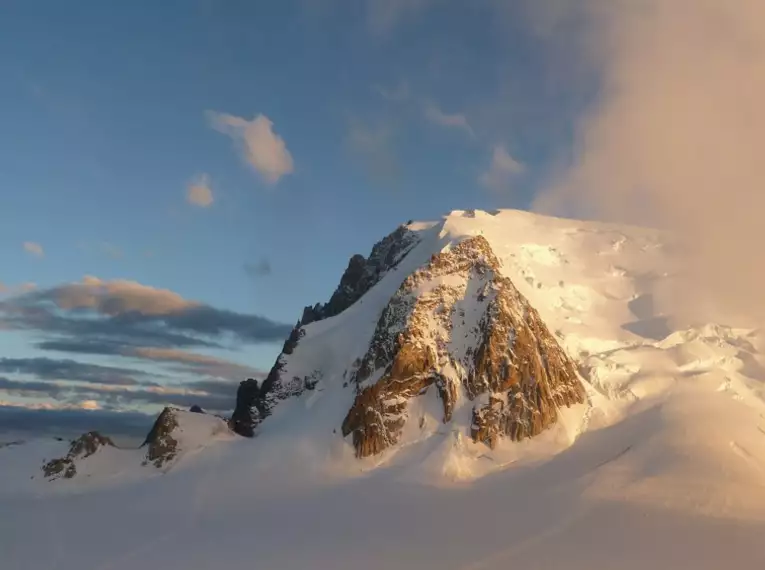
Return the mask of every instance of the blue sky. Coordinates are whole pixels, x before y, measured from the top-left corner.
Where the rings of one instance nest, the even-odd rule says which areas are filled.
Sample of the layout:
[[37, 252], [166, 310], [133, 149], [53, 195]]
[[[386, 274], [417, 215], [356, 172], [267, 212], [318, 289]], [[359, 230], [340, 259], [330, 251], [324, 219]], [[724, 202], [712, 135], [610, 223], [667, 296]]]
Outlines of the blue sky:
[[[96, 378], [126, 375], [160, 392], [157, 386], [216, 381], [230, 398], [244, 369], [194, 366], [163, 350], [183, 351], [266, 371], [279, 351], [285, 326], [296, 321], [304, 305], [327, 300], [353, 252], [367, 253], [374, 243], [407, 219], [434, 219], [455, 208], [528, 207], [552, 168], [566, 157], [573, 121], [586, 102], [591, 83], [574, 80], [569, 62], [530, 26], [525, 2], [426, 0], [333, 0], [126, 2], [27, 0], [6, 2], [0, 9], [0, 170], [3, 174], [0, 217], [0, 337], [4, 349], [0, 357], [0, 401], [7, 407], [79, 407], [147, 411], [166, 402], [103, 397], [104, 392], [89, 393], [75, 375], [89, 373], [84, 368], [60, 367], [60, 360], [125, 370], [91, 369]], [[207, 345], [151, 344], [147, 338], [110, 337], [110, 348], [91, 353], [70, 343], [104, 341], [104, 331], [76, 328], [68, 320], [108, 321], [116, 327], [131, 309], [151, 316], [134, 326], [171, 330], [207, 340]], [[214, 331], [197, 320], [193, 327], [161, 319], [168, 306], [198, 311], [222, 325]], [[53, 383], [56, 390], [22, 390], [24, 382]], [[34, 321], [44, 309], [45, 322]]]

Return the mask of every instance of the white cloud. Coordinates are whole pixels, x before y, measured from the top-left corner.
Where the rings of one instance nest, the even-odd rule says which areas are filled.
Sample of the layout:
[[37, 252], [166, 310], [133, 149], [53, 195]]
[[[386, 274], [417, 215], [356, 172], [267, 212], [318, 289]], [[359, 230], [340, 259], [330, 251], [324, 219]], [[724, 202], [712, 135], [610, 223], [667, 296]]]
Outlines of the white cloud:
[[373, 86], [375, 91], [386, 100], [397, 102], [402, 102], [407, 100], [411, 95], [408, 83], [406, 82], [402, 82], [393, 88], [389, 88], [378, 85]]
[[460, 113], [450, 114], [443, 112], [436, 104], [428, 102], [425, 106], [425, 116], [427, 120], [433, 124], [449, 128], [456, 128], [465, 131], [469, 136], [473, 137], [474, 133], [465, 115]]
[[24, 242], [23, 247], [26, 252], [32, 255], [39, 257], [44, 257], [44, 250], [42, 246], [38, 243], [34, 242]]
[[479, 178], [480, 183], [486, 187], [496, 191], [506, 190], [512, 178], [523, 173], [525, 169], [524, 165], [511, 156], [503, 145], [498, 145], [493, 148], [491, 163], [488, 170], [482, 174]]
[[[577, 123], [572, 149], [564, 149], [567, 166], [536, 203], [538, 209], [568, 216], [584, 216], [667, 228], [682, 241], [683, 258], [673, 260], [677, 287], [662, 304], [661, 311], [674, 318], [683, 313], [673, 326], [681, 327], [713, 321], [740, 326], [761, 326], [765, 320], [765, 264], [761, 263], [760, 245], [765, 240], [763, 176], [763, 144], [765, 129], [765, 3], [761, 0], [642, 0], [638, 2], [591, 1], [566, 3], [567, 19], [581, 21], [571, 32], [585, 34], [585, 39], [566, 39], [568, 45], [585, 44], [580, 68], [595, 68], [582, 75], [584, 80], [599, 79], [598, 96]], [[707, 303], [719, 309], [719, 314], [701, 314]]]
[[229, 136], [239, 144], [244, 158], [268, 183], [277, 183], [282, 176], [292, 173], [294, 169], [293, 159], [283, 139], [273, 131], [273, 121], [264, 115], [260, 114], [250, 121], [243, 118], [223, 113], [211, 112], [209, 116], [213, 127], [220, 132]]
[[366, 0], [367, 22], [370, 29], [374, 34], [381, 35], [387, 34], [394, 28], [405, 18], [410, 17], [414, 17], [425, 10], [434, 0]]
[[198, 306], [198, 303], [188, 301], [176, 293], [168, 290], [155, 288], [132, 281], [124, 280], [105, 281], [93, 276], [85, 276], [81, 282], [59, 286], [52, 291], [51, 295], [57, 306], [64, 310], [93, 309], [100, 313], [112, 316], [135, 312], [150, 315], [165, 314]]
[[187, 190], [187, 202], [191, 204], [202, 208], [206, 208], [212, 205], [214, 200], [210, 179], [207, 174], [202, 174], [189, 183]]
[[95, 400], [85, 400], [79, 403], [79, 408], [86, 410], [97, 410], [101, 409], [101, 405]]

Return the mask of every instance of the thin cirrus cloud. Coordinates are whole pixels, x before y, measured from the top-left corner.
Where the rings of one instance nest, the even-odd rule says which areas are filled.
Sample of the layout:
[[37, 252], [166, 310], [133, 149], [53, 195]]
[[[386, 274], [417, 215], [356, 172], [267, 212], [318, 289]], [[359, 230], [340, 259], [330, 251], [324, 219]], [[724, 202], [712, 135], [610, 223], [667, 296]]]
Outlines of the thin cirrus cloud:
[[403, 81], [394, 87], [390, 88], [380, 85], [375, 85], [373, 88], [380, 96], [389, 101], [400, 103], [407, 100], [411, 95], [409, 85], [407, 82]]
[[290, 174], [294, 171], [294, 161], [283, 138], [274, 132], [273, 123], [269, 118], [262, 114], [257, 115], [251, 120], [229, 114], [210, 111], [208, 115], [212, 127], [218, 131], [231, 137], [238, 146], [244, 160], [254, 168], [268, 184], [275, 184], [284, 176]]
[[23, 249], [29, 254], [38, 257], [44, 257], [44, 249], [40, 243], [28, 241], [23, 243]]
[[392, 144], [394, 136], [393, 127], [389, 124], [379, 123], [374, 125], [355, 120], [351, 120], [346, 137], [346, 143], [351, 152], [360, 158], [365, 169], [374, 181], [389, 182], [397, 178], [400, 170], [398, 160]]
[[495, 191], [502, 191], [508, 189], [512, 179], [523, 173], [525, 169], [524, 165], [511, 156], [503, 145], [496, 145], [493, 150], [489, 167], [479, 178], [479, 182], [484, 186]]
[[152, 376], [145, 372], [137, 369], [111, 366], [106, 366], [80, 362], [69, 359], [58, 360], [45, 357], [34, 357], [30, 358], [0, 358], [0, 372], [7, 373], [30, 375], [42, 380], [66, 381], [75, 378], [77, 382], [109, 385], [132, 386], [143, 384], [155, 384], [147, 379]]
[[388, 34], [399, 25], [404, 22], [421, 15], [435, 0], [365, 0], [365, 4], [367, 24], [372, 33], [379, 36], [383, 36]]
[[433, 124], [447, 128], [457, 129], [462, 131], [472, 138], [475, 136], [474, 132], [468, 121], [467, 117], [464, 114], [458, 113], [449, 114], [442, 111], [435, 103], [429, 102], [425, 104], [424, 112], [426, 120]]
[[202, 174], [190, 182], [187, 187], [186, 196], [187, 202], [192, 205], [202, 208], [208, 208], [213, 204], [214, 200], [213, 192], [210, 177], [206, 174]]

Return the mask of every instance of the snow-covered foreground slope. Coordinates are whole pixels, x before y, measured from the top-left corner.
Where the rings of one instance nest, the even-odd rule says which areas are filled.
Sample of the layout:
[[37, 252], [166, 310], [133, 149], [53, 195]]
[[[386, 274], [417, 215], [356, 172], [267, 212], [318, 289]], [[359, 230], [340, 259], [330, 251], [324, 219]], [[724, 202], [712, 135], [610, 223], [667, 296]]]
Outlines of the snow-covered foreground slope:
[[[67, 444], [34, 442], [0, 449], [0, 567], [5, 568], [101, 569], [246, 567], [270, 569], [336, 568], [501, 569], [513, 567], [605, 569], [761, 567], [765, 566], [765, 410], [762, 341], [757, 332], [710, 325], [673, 332], [671, 315], [657, 314], [651, 296], [673, 268], [671, 253], [656, 232], [541, 217], [505, 210], [497, 214], [457, 212], [438, 224], [412, 224], [422, 235], [419, 244], [357, 302], [339, 315], [309, 324], [285, 370], [290, 378], [322, 371], [316, 388], [279, 403], [254, 439], [220, 437], [179, 458], [169, 470], [143, 478], [113, 470], [96, 485], [84, 480], [45, 482], [35, 469]], [[448, 245], [474, 235], [484, 235], [502, 264], [502, 271], [529, 301], [580, 367], [588, 403], [566, 410], [554, 428], [521, 443], [502, 441], [494, 451], [469, 439], [464, 423], [442, 424], [437, 399], [414, 399], [409, 414], [424, 420], [409, 423], [401, 446], [360, 461], [340, 432], [340, 423], [353, 401], [353, 392], [343, 385], [350, 365], [365, 354], [383, 308], [407, 276]]]

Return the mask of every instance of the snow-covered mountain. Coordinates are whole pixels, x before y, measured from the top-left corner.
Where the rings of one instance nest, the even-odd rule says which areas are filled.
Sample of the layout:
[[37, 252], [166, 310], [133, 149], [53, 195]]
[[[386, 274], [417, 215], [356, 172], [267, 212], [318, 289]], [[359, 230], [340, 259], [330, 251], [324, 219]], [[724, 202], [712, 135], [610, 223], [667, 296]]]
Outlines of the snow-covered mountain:
[[[329, 302], [306, 308], [266, 381], [241, 386], [231, 428], [213, 416], [176, 411], [160, 417], [144, 448], [120, 451], [101, 436], [74, 443], [39, 441], [0, 449], [0, 528], [0, 555], [7, 568], [195, 568], [244, 564], [257, 568], [555, 568], [720, 568], [735, 562], [748, 568], [765, 565], [765, 373], [760, 332], [713, 324], [677, 330], [671, 311], [653, 302], [676, 268], [668, 239], [657, 231], [545, 217], [519, 211], [456, 211], [437, 222], [406, 224], [378, 243], [368, 257], [354, 256]], [[52, 480], [40, 468], [53, 459], [61, 460], [60, 476]]]

